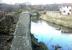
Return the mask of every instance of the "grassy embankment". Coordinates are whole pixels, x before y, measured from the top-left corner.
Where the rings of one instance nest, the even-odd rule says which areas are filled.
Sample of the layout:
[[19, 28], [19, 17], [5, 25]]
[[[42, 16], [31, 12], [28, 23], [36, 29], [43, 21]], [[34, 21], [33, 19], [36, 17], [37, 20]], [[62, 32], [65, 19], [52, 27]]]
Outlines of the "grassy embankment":
[[42, 14], [40, 18], [45, 20], [49, 22], [56, 23], [54, 24], [60, 25], [65, 27], [72, 28], [72, 15], [67, 16], [61, 15], [59, 14], [61, 13], [55, 12], [49, 12], [46, 14]]

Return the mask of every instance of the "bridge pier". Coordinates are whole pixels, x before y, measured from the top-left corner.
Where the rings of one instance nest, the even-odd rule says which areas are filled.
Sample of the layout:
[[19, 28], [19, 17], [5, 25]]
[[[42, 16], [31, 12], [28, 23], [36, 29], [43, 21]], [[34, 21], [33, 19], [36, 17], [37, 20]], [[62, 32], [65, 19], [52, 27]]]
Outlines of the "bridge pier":
[[31, 46], [31, 42], [30, 31], [30, 26], [31, 22], [30, 24], [31, 20], [30, 22], [30, 17], [29, 13], [21, 13], [19, 19], [18, 23], [17, 23], [15, 32], [14, 33], [14, 37], [12, 41], [12, 44], [10, 50], [32, 50]]

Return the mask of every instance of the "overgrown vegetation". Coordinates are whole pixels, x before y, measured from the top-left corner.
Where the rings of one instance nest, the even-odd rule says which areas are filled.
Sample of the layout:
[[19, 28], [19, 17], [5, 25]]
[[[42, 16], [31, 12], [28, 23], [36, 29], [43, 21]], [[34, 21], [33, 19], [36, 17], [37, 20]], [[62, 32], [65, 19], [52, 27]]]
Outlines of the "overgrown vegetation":
[[9, 50], [11, 46], [11, 43], [13, 38], [13, 34], [15, 30], [17, 21], [18, 21], [18, 17], [13, 15], [3, 15], [5, 16], [0, 16], [0, 50]]
[[34, 34], [31, 34], [31, 38], [32, 48], [34, 50], [48, 50], [47, 46], [43, 43], [42, 42], [38, 42], [38, 40], [32, 35]]

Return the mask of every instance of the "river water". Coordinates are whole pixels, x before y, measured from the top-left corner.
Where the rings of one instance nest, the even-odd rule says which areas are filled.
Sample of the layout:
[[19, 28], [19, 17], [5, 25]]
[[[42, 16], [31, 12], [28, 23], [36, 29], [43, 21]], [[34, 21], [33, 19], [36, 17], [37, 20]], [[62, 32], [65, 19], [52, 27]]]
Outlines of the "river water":
[[39, 21], [38, 22], [34, 23], [36, 22], [31, 22], [31, 32], [38, 40], [38, 42], [42, 42], [46, 44], [46, 45], [49, 49], [50, 50], [55, 50], [55, 46], [59, 46], [60, 48], [60, 50], [72, 50], [72, 34], [68, 34], [62, 33], [62, 31], [61, 30], [57, 30], [56, 28], [51, 26], [51, 25], [44, 21], [40, 21], [42, 22]]

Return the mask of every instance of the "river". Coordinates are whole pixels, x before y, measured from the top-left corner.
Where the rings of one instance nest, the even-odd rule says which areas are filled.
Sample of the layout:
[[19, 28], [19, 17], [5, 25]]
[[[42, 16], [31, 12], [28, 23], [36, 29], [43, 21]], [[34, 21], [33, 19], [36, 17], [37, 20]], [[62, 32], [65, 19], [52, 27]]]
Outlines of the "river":
[[61, 47], [60, 50], [72, 50], [72, 34], [67, 34], [66, 32], [66, 34], [62, 32], [61, 28], [59, 31], [57, 28], [56, 28], [52, 26], [48, 23], [45, 21], [37, 21], [39, 22], [34, 23], [36, 22], [31, 22], [31, 32], [38, 40], [38, 42], [42, 42], [46, 44], [49, 49], [50, 50], [55, 50], [55, 46], [60, 46]]

